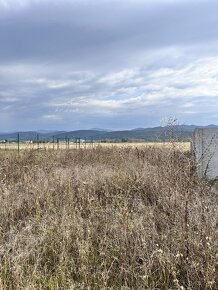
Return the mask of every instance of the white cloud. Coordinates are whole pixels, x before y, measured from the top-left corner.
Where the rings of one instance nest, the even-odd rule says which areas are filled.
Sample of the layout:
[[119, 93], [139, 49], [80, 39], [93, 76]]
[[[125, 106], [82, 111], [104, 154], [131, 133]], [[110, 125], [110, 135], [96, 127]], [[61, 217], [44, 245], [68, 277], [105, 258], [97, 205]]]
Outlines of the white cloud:
[[195, 106], [193, 102], [188, 102], [186, 103], [185, 103], [181, 106], [184, 108], [193, 108]]
[[[146, 61], [140, 66], [131, 66], [121, 69], [100, 71], [94, 67], [90, 70], [74, 68], [71, 63], [55, 64], [48, 65], [43, 62], [32, 63], [26, 62], [7, 63], [0, 65], [0, 98], [1, 112], [7, 112], [10, 116], [14, 116], [14, 123], [20, 115], [24, 116], [29, 114], [28, 118], [32, 118], [33, 122], [39, 122], [43, 121], [47, 124], [58, 124], [62, 122], [66, 127], [65, 119], [69, 125], [72, 120], [85, 120], [89, 118], [95, 118], [99, 120], [93, 125], [98, 127], [98, 122], [102, 122], [104, 116], [109, 119], [107, 127], [111, 128], [110, 123], [115, 119], [118, 125], [122, 115], [134, 123], [137, 118], [142, 121], [144, 116], [149, 115], [151, 119], [160, 120], [161, 116], [173, 114], [186, 117], [191, 123], [195, 123], [194, 118], [198, 116], [199, 122], [203, 120], [203, 115], [211, 116], [211, 123], [218, 121], [216, 113], [218, 106], [218, 57], [203, 57], [196, 59], [186, 59], [182, 52], [171, 48], [165, 50], [165, 58], [162, 51], [161, 57], [158, 50], [154, 52], [150, 62]], [[179, 65], [174, 61], [174, 55], [179, 55], [180, 60]], [[163, 58], [170, 61], [158, 61]], [[143, 127], [143, 122], [137, 125]], [[169, 51], [172, 55], [171, 59]]]
[[173, 101], [180, 102], [180, 107], [189, 108], [194, 106], [193, 100], [201, 98], [214, 100], [212, 101], [217, 103], [218, 89], [218, 58], [214, 57], [199, 60], [185, 65], [179, 68], [171, 68], [165, 67], [149, 70], [145, 67], [118, 71], [114, 73], [104, 74], [99, 77], [98, 73], [83, 71], [78, 71], [74, 72], [66, 67], [65, 72], [60, 79], [55, 71], [59, 71], [59, 67], [53, 68], [49, 67], [48, 71], [29, 66], [23, 66], [21, 70], [19, 66], [6, 66], [0, 70], [0, 75], [4, 82], [0, 81], [0, 101], [6, 104], [26, 101], [31, 102], [31, 99], [35, 99], [34, 103], [38, 105], [40, 110], [40, 101], [45, 94], [46, 98], [42, 101], [41, 106], [45, 105], [49, 108], [57, 108], [63, 112], [69, 110], [84, 110], [88, 113], [91, 109], [94, 112], [104, 112], [111, 111], [116, 112], [140, 108], [144, 108]]
[[62, 117], [58, 115], [52, 114], [50, 115], [44, 115], [43, 118], [44, 119], [51, 121], [57, 121], [62, 119]]
[[118, 84], [122, 82], [127, 82], [133, 79], [134, 81], [137, 73], [137, 72], [132, 69], [133, 70], [128, 69], [130, 70], [124, 70], [114, 73], [107, 74], [107, 75], [100, 78], [99, 82], [102, 83], [108, 83], [109, 85], [113, 85]]

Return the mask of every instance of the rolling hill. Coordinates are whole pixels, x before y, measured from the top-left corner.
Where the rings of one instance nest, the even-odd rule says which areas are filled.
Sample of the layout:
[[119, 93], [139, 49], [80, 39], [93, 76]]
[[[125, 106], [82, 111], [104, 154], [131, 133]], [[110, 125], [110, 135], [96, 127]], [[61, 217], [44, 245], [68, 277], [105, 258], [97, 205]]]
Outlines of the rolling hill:
[[[179, 141], [186, 141], [190, 139], [195, 128], [206, 127], [211, 128], [218, 128], [218, 125], [199, 126], [193, 125], [178, 125], [173, 127], [164, 127], [142, 128], [138, 128], [130, 130], [112, 131], [101, 129], [82, 130], [68, 131], [47, 131], [45, 130], [35, 131], [19, 132], [20, 140], [24, 141], [30, 140], [37, 141], [37, 135], [40, 140], [48, 141], [54, 139], [63, 139], [63, 140], [67, 138], [72, 139], [79, 138], [83, 139], [109, 141], [132, 141], [136, 140], [155, 141], [159, 141], [171, 139], [173, 138]], [[18, 137], [18, 132], [13, 132], [9, 133], [0, 133], [0, 140], [16, 141]]]

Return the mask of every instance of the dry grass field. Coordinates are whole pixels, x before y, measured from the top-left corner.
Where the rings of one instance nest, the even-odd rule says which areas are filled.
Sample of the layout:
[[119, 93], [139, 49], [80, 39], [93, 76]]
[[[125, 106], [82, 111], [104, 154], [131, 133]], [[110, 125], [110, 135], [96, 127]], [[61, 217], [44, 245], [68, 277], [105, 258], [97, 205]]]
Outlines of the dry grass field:
[[[54, 150], [61, 149], [73, 149], [84, 148], [82, 149], [88, 148], [86, 149], [96, 148], [97, 146], [106, 147], [113, 147], [126, 148], [130, 147], [135, 148], [140, 148], [142, 149], [148, 147], [152, 147], [173, 148], [176, 150], [186, 151], [190, 150], [190, 142], [122, 142], [124, 143], [115, 142], [99, 143], [101, 142], [87, 143], [81, 143], [80, 145], [75, 143], [71, 142], [68, 147], [65, 142], [63, 142], [57, 145], [56, 142], [54, 145], [51, 141], [51, 143], [40, 143], [39, 145], [35, 143], [31, 144], [25, 143], [20, 143], [19, 148], [20, 146], [20, 150], [37, 150], [38, 148], [43, 149], [49, 150], [56, 149]], [[18, 148], [18, 144], [17, 143], [13, 143], [1, 144], [0, 142], [0, 151], [15, 150], [19, 149]]]
[[126, 148], [131, 147], [133, 148], [144, 149], [148, 147], [164, 148], [168, 149], [172, 148], [176, 150], [185, 151], [189, 151], [191, 147], [190, 144], [192, 143], [188, 142], [134, 142], [116, 143], [110, 142], [112, 143], [98, 143], [99, 146], [106, 147], [113, 147]]
[[217, 272], [218, 246], [218, 197], [216, 184], [198, 179], [189, 153], [174, 146], [167, 147], [151, 146], [143, 147], [139, 146], [126, 148], [101, 146], [93, 149], [81, 150], [24, 150], [19, 154], [10, 150], [0, 156], [0, 290], [120, 290], [140, 290], [144, 289], [155, 290], [218, 290]]

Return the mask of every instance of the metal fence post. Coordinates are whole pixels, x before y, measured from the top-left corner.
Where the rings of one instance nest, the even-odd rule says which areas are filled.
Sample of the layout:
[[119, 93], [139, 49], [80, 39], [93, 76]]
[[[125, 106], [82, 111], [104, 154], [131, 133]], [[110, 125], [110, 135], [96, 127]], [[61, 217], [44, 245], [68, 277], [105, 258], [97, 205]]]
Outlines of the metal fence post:
[[19, 154], [20, 151], [20, 134], [18, 132], [17, 137], [17, 141], [18, 147], [17, 148]]
[[37, 148], [39, 151], [39, 134], [37, 134]]
[[68, 146], [67, 136], [65, 136], [65, 140], [66, 150]]
[[53, 151], [55, 148], [55, 137], [53, 135]]

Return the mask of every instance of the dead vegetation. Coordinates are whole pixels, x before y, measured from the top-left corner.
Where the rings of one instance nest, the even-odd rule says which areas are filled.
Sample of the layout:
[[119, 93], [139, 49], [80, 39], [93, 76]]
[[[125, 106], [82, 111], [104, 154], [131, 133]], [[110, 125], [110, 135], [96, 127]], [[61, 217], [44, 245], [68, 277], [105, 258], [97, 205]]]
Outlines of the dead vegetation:
[[19, 155], [11, 152], [0, 154], [0, 290], [36, 290], [40, 289], [53, 290], [81, 289], [100, 290], [108, 289], [121, 290], [133, 289], [212, 290], [217, 289], [217, 255], [217, 190], [213, 184], [198, 180], [195, 174], [192, 161], [189, 155], [172, 149], [151, 147], [143, 148], [97, 148], [89, 150], [31, 151], [24, 151]]

